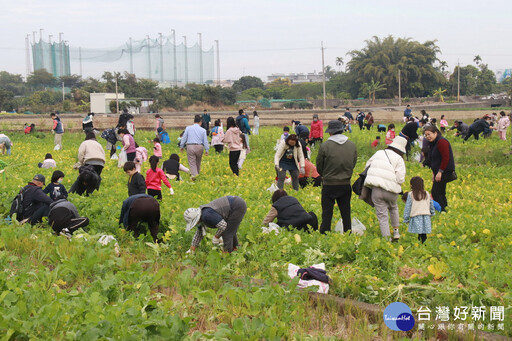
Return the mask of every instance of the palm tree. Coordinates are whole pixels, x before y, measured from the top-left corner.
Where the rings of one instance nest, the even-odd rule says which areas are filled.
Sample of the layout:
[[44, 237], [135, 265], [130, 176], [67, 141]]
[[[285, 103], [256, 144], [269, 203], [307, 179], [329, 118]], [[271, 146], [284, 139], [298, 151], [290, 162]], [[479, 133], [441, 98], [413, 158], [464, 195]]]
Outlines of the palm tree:
[[370, 97], [368, 97], [371, 101], [372, 106], [375, 102], [376, 93], [379, 92], [387, 90], [387, 89], [384, 85], [379, 82], [375, 82], [373, 78], [372, 78], [370, 83], [364, 83], [362, 87], [363, 91], [368, 93]]
[[433, 95], [436, 96], [438, 96], [441, 102], [444, 102], [443, 92], [444, 93], [448, 90], [440, 88], [437, 89], [433, 91]]
[[440, 61], [439, 67], [444, 74], [445, 69], [449, 66], [448, 65], [446, 61]]
[[481, 56], [480, 55], [476, 55], [473, 60], [478, 66], [479, 64], [482, 60]]
[[344, 64], [344, 62], [343, 57], [336, 57], [336, 66], [340, 67], [339, 68], [339, 72], [341, 72], [341, 66], [345, 65]]

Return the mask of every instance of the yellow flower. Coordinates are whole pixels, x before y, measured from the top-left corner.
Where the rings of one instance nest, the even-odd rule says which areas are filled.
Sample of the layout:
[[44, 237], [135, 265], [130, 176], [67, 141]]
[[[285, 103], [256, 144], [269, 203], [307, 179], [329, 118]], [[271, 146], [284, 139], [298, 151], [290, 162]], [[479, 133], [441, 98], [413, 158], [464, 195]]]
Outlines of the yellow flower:
[[60, 279], [59, 278], [56, 282], [56, 283], [59, 287], [61, 286], [65, 286], [67, 283], [64, 281]]
[[295, 233], [294, 238], [297, 244], [300, 243], [301, 243], [301, 239], [300, 235], [296, 234]]
[[490, 235], [491, 231], [489, 229], [485, 229], [481, 232], [484, 234]]
[[455, 246], [456, 244], [455, 240], [454, 242], [453, 240], [450, 244], [451, 246]]

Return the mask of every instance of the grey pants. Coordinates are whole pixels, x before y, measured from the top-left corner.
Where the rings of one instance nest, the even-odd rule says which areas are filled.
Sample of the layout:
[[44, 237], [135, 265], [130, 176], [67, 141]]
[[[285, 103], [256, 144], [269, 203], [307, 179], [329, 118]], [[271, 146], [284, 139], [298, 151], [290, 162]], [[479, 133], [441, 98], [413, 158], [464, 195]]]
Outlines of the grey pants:
[[[398, 194], [390, 192], [380, 188], [374, 187], [372, 189], [372, 200], [375, 206], [376, 215], [379, 221], [380, 229], [383, 237], [390, 237], [389, 219], [391, 219], [391, 224], [394, 228], [399, 226], [399, 214], [397, 202]], [[389, 217], [388, 216], [388, 210], [389, 212]]]
[[226, 230], [222, 234], [224, 249], [227, 252], [232, 252], [234, 248], [237, 248], [239, 244], [237, 237], [237, 232], [243, 218], [247, 210], [247, 206], [245, 202], [242, 198], [238, 197], [234, 197], [231, 207], [229, 215], [226, 220], [227, 226]]
[[[297, 170], [289, 170], [290, 176], [291, 176], [293, 189], [297, 191], [299, 190], [299, 171]], [[286, 171], [279, 171], [278, 169], [277, 173], [278, 177], [278, 180], [277, 185], [279, 189], [283, 189], [286, 176]]]
[[200, 172], [200, 168], [203, 152], [203, 145], [187, 145], [187, 157], [189, 165], [190, 171], [191, 176], [197, 176]]

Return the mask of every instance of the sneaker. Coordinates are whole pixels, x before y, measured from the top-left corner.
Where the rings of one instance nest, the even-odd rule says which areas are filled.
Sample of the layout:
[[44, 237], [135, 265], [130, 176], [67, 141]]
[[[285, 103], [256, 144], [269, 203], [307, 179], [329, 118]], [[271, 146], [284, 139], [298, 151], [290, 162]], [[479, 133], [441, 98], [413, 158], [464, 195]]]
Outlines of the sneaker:
[[69, 239], [73, 238], [72, 237], [72, 233], [66, 228], [65, 228], [60, 231], [60, 235], [64, 236]]
[[393, 236], [393, 240], [395, 241], [399, 240], [400, 236], [399, 230], [398, 229], [394, 229]]

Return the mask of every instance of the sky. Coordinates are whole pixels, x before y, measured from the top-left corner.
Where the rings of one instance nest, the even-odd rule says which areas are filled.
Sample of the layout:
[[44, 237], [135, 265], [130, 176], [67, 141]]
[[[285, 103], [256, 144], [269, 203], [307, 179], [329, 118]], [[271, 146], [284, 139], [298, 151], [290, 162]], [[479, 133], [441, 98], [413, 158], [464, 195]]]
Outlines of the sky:
[[[335, 67], [336, 56], [349, 61], [348, 51], [365, 47], [365, 41], [375, 36], [407, 37], [420, 42], [436, 39], [441, 51], [439, 58], [447, 62], [451, 71], [460, 60], [461, 65], [473, 64], [473, 58], [478, 54], [491, 70], [512, 68], [512, 54], [510, 13], [512, 13], [512, 1], [438, 0], [423, 1], [381, 0], [346, 1], [316, 0], [224, 0], [220, 1], [202, 0], [177, 1], [173, 0], [101, 0], [45, 0], [0, 0], [0, 70], [26, 75], [25, 48], [25, 37], [35, 31], [39, 40], [39, 30], [43, 28], [43, 40], [47, 41], [50, 33], [55, 41], [61, 31], [71, 47], [94, 48], [110, 48], [122, 45], [131, 37], [139, 41], [148, 35], [155, 39], [160, 32], [170, 35], [171, 29], [176, 30], [177, 42], [182, 43], [182, 36], [187, 36], [188, 47], [198, 42], [198, 32], [202, 33], [203, 49], [209, 49], [219, 39], [220, 53], [220, 78], [235, 80], [245, 75], [257, 76], [266, 81], [267, 76], [276, 73], [300, 73], [317, 72], [322, 70], [321, 41], [325, 48], [325, 64]], [[116, 66], [109, 63], [98, 63], [83, 66], [83, 76], [99, 77], [103, 70], [116, 70]], [[71, 73], [79, 74], [78, 63], [72, 62]]]

